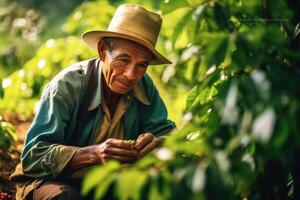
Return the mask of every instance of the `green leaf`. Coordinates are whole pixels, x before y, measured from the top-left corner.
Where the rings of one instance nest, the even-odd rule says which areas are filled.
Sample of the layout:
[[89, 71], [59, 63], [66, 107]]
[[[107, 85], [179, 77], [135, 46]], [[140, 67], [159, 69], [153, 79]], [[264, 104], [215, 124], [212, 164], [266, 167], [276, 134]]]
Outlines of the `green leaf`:
[[135, 167], [138, 169], [141, 169], [149, 167], [154, 165], [157, 161], [156, 157], [153, 156], [153, 154], [147, 154], [147, 155], [140, 159], [135, 163]]
[[197, 7], [194, 13], [195, 19], [194, 35], [194, 39], [193, 40], [195, 41], [199, 32], [201, 19], [201, 14], [205, 7], [204, 5], [201, 5]]
[[150, 187], [149, 198], [149, 200], [165, 200], [165, 199], [163, 195], [162, 196], [160, 190], [159, 192], [158, 184], [154, 184], [152, 183]]
[[300, 23], [298, 23], [295, 27], [294, 34], [295, 39], [300, 33]]
[[85, 177], [84, 176], [82, 191], [80, 192], [84, 195], [87, 195], [92, 189], [96, 187], [107, 179], [108, 176], [112, 176], [111, 173], [120, 168], [120, 164], [118, 162], [114, 161], [111, 161], [106, 164], [107, 165], [103, 165], [100, 167], [95, 167], [89, 171]]
[[290, 131], [289, 122], [287, 119], [283, 118], [283, 119], [279, 121], [277, 127], [278, 125], [278, 131], [275, 132], [273, 138], [273, 142], [275, 147], [279, 149], [283, 147], [284, 144], [288, 143], [289, 131]]
[[146, 173], [147, 172], [143, 172], [133, 169], [128, 169], [128, 171], [123, 170], [119, 177], [116, 187], [117, 194], [120, 200], [125, 200], [129, 199], [138, 200], [142, 198], [140, 196], [143, 185], [146, 183], [148, 177]]
[[225, 36], [222, 36], [210, 41], [210, 43], [209, 43], [204, 56], [205, 56], [204, 61], [206, 65], [206, 67], [209, 67], [215, 64], [216, 65], [218, 66], [224, 59], [226, 55], [228, 48], [228, 38], [225, 34]]
[[111, 176], [107, 176], [106, 180], [105, 178], [100, 184], [99, 183], [95, 190], [94, 200], [95, 198], [95, 200], [100, 199], [104, 196], [109, 187], [113, 182], [115, 180], [115, 176], [113, 175], [109, 175]]
[[147, 199], [152, 200], [156, 200], [175, 199], [171, 197], [173, 191], [174, 191], [173, 185], [172, 174], [167, 170], [165, 170], [155, 176], [151, 176], [151, 180], [149, 181], [150, 183], [149, 194]]
[[204, 89], [200, 91], [200, 93], [197, 98], [195, 102], [197, 102], [198, 104], [198, 101], [201, 105], [206, 103], [211, 100], [211, 91], [213, 91], [209, 88], [208, 87], [204, 88]]
[[15, 129], [11, 123], [0, 120], [0, 149], [7, 149], [11, 146], [13, 142], [17, 141], [17, 134], [15, 130]]
[[212, 99], [212, 95], [215, 95], [211, 93], [213, 91], [208, 87], [204, 87], [204, 88], [200, 90], [199, 86], [195, 86], [189, 93], [186, 102], [186, 106], [187, 110], [191, 110], [193, 108], [198, 104], [202, 105], [207, 103], [208, 102]]
[[214, 13], [215, 19], [217, 23], [222, 30], [225, 29], [229, 28], [229, 19], [228, 15], [222, 5], [218, 3], [216, 3], [214, 7]]
[[[4, 96], [4, 89], [2, 85], [1, 83], [0, 85], [0, 98], [3, 98]], [[0, 80], [0, 81], [2, 84], [3, 80], [2, 77]]]
[[167, 14], [168, 13], [172, 12], [179, 8], [190, 6], [190, 4], [185, 0], [170, 0], [168, 1], [166, 2], [168, 3], [165, 3], [166, 1], [162, 4], [161, 9], [163, 15]]
[[176, 26], [172, 34], [172, 44], [174, 48], [177, 39], [180, 34], [183, 30], [184, 28], [188, 23], [191, 18], [192, 15], [194, 11], [192, 8], [192, 10], [188, 10], [186, 14], [180, 19], [176, 25]]
[[199, 127], [192, 123], [188, 123], [183, 127], [175, 131], [166, 138], [164, 142], [164, 146], [171, 149], [172, 151], [176, 152], [180, 147], [179, 142], [186, 142], [187, 140], [187, 136], [191, 133], [199, 130]]
[[186, 100], [186, 109], [189, 110], [192, 106], [197, 98], [199, 93], [199, 88], [200, 87], [196, 86], [194, 87], [189, 91], [188, 96]]

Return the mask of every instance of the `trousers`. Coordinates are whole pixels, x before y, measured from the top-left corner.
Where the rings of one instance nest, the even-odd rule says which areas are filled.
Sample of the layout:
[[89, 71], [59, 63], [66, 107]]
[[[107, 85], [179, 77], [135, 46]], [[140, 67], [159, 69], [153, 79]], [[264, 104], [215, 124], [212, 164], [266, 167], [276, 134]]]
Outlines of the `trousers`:
[[[26, 200], [93, 200], [94, 196], [93, 192], [90, 192], [87, 196], [83, 197], [82, 197], [80, 193], [81, 187], [81, 180], [74, 180], [62, 181], [60, 180], [44, 181], [39, 187], [34, 190], [27, 196]], [[112, 194], [110, 191], [103, 199], [113, 199]]]

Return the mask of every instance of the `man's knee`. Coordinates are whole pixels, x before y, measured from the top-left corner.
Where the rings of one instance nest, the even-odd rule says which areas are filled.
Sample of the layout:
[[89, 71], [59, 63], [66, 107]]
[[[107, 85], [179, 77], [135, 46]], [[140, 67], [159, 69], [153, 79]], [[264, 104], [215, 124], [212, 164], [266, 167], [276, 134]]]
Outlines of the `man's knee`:
[[71, 186], [60, 182], [53, 181], [49, 181], [44, 183], [38, 188], [33, 191], [33, 200], [61, 200], [59, 199], [66, 200], [80, 200], [82, 199], [78, 190]]

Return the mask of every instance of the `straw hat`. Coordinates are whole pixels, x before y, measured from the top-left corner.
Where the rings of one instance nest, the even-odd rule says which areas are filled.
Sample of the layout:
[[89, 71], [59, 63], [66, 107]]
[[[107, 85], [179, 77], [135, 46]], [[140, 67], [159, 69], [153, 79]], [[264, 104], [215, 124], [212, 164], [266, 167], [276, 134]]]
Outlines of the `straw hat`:
[[149, 49], [153, 54], [155, 58], [149, 63], [154, 65], [161, 64], [170, 64], [171, 62], [157, 51], [155, 47], [160, 29], [161, 29], [162, 19], [159, 14], [147, 10], [143, 7], [139, 5], [131, 4], [123, 4], [118, 7], [106, 31], [96, 30], [85, 32], [82, 36], [82, 38], [86, 43], [89, 47], [97, 51], [97, 46], [99, 41], [104, 37], [115, 37], [127, 39], [135, 42]]

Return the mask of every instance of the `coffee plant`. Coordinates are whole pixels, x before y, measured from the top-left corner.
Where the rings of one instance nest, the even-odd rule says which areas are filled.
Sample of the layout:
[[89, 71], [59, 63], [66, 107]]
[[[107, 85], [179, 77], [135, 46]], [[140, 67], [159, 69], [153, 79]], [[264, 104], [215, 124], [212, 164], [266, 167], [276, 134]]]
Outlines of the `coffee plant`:
[[117, 199], [262, 199], [299, 199], [299, 122], [300, 113], [299, 94], [300, 28], [299, 1], [262, 1], [258, 0], [248, 1], [238, 0], [214, 1], [171, 1], [163, 1], [157, 8], [164, 14], [165, 25], [160, 42], [174, 62], [161, 70], [161, 79], [169, 86], [175, 88], [183, 87], [190, 88], [185, 104], [186, 108], [183, 118], [183, 125], [169, 135], [160, 149], [129, 166], [113, 162], [93, 169], [84, 181], [83, 194], [87, 194], [94, 188], [96, 200], [112, 190]]
[[175, 0], [155, 1], [129, 0], [101, 1], [84, 1], [70, 14], [61, 27], [59, 36], [54, 38], [48, 37], [29, 60], [27, 59], [24, 65], [3, 78], [0, 90], [0, 111], [5, 114], [18, 113], [32, 116], [34, 108], [44, 86], [58, 71], [72, 63], [98, 55], [89, 50], [80, 40], [80, 35], [85, 31], [93, 29], [106, 29], [116, 6], [121, 3], [138, 3], [161, 13], [164, 21], [157, 47], [162, 53], [172, 60], [172, 65], [149, 67], [149, 71], [167, 105], [171, 118], [176, 117], [177, 129], [170, 133], [162, 146], [150, 154], [131, 164], [126, 165], [111, 161], [105, 165], [96, 167], [89, 172], [83, 182], [82, 194], [86, 195], [93, 192], [96, 200], [111, 194], [117, 199], [230, 199], [299, 199], [300, 183], [300, 138], [298, 133], [300, 113], [299, 93], [300, 76], [300, 3], [296, 0]]

